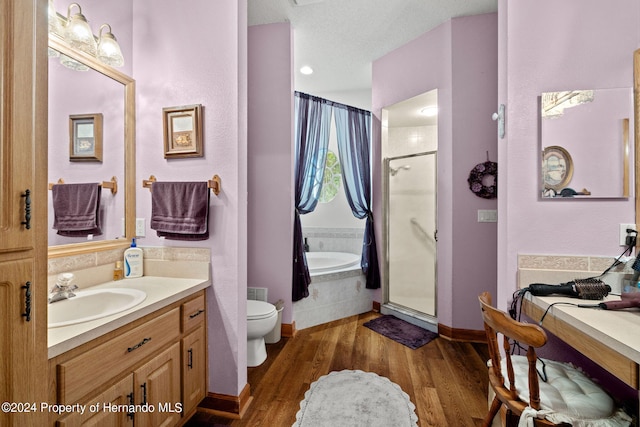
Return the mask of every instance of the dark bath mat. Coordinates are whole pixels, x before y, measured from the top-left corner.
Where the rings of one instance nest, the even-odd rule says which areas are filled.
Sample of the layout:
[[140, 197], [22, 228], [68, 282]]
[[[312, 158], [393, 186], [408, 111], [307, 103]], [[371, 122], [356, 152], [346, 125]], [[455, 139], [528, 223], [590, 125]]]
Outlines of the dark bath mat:
[[416, 349], [426, 344], [438, 336], [437, 334], [407, 322], [392, 315], [384, 315], [380, 317], [364, 323], [365, 326], [374, 331], [406, 346], [412, 349]]

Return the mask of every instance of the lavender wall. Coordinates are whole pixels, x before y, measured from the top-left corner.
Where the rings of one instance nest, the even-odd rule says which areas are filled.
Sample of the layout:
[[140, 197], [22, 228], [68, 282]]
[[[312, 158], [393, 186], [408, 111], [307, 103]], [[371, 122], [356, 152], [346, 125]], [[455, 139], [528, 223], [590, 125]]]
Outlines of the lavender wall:
[[293, 34], [289, 23], [249, 26], [248, 51], [248, 169], [249, 173], [248, 182], [249, 211], [248, 216], [248, 286], [268, 288], [269, 301], [273, 303], [280, 299], [285, 300], [285, 308], [282, 314], [284, 323], [292, 323], [292, 303], [291, 298], [293, 238], [293, 209], [295, 198], [293, 187], [293, 61], [292, 52]]
[[[613, 9], [608, 3], [595, 0], [568, 0], [560, 3], [550, 0], [519, 2], [499, 1], [499, 102], [507, 106], [507, 122], [506, 139], [499, 141], [499, 163], [506, 179], [499, 181], [498, 299], [497, 305], [506, 308], [516, 287], [517, 254], [567, 254], [617, 256], [623, 250], [618, 244], [618, 223], [635, 223], [634, 200], [592, 200], [542, 201], [538, 199], [539, 153], [538, 98], [541, 92], [564, 90], [568, 88], [602, 88], [633, 87], [633, 53], [640, 43], [640, 35], [637, 23], [640, 18], [640, 3], [634, 0], [620, 0]], [[616, 396], [632, 401], [637, 400], [637, 394], [555, 337], [551, 337], [541, 354], [555, 359], [572, 361], [600, 380]]]
[[602, 1], [590, 0], [508, 2], [501, 0], [499, 4], [500, 40], [499, 62], [500, 102], [507, 105], [506, 139], [499, 141], [499, 162], [504, 180], [499, 181], [499, 206], [500, 218], [498, 266], [499, 270], [498, 305], [505, 307], [516, 285], [517, 253], [571, 254], [617, 256], [622, 249], [618, 244], [618, 223], [635, 223], [634, 200], [579, 200], [562, 202], [538, 200], [539, 152], [538, 97], [542, 92], [562, 90], [569, 88], [601, 88], [632, 87], [632, 54], [640, 43], [640, 37], [637, 23], [640, 17], [640, 4], [635, 0], [620, 0], [614, 9]]
[[[497, 201], [478, 198], [468, 189], [467, 178], [473, 166], [486, 160], [487, 150], [491, 159], [496, 160], [496, 128], [490, 117], [496, 106], [497, 80], [497, 14], [487, 14], [453, 19], [374, 62], [373, 66], [374, 160], [374, 193], [381, 195], [380, 121], [382, 108], [433, 89], [438, 89], [439, 115], [438, 132], [438, 291], [438, 322], [447, 326], [464, 329], [482, 329], [481, 321], [477, 315], [477, 295], [484, 289], [495, 290], [496, 274], [496, 223], [477, 223], [477, 209], [496, 209]], [[377, 219], [377, 232], [381, 235], [382, 208], [380, 196], [374, 199], [374, 213]]]
[[[219, 196], [211, 195], [210, 210], [210, 240], [195, 242], [160, 240], [150, 228], [139, 242], [141, 246], [190, 246], [211, 248], [213, 288], [208, 290], [208, 391], [237, 397], [247, 382], [246, 356], [247, 217], [246, 64], [247, 24], [246, 1], [220, 1], [194, 0], [179, 3], [167, 0], [137, 0], [133, 7], [133, 38], [134, 66], [133, 75], [137, 82], [137, 216], [149, 219], [151, 212], [151, 192], [141, 187], [142, 180], [154, 175], [160, 180], [208, 180], [216, 173], [222, 178], [222, 190]], [[203, 104], [204, 158], [163, 159], [162, 107]]]

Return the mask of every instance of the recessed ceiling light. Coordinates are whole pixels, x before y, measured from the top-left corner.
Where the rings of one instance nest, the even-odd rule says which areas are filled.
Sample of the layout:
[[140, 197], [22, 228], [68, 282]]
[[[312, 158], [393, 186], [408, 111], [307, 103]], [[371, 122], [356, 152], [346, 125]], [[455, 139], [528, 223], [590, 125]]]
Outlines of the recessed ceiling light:
[[300, 72], [305, 75], [309, 75], [313, 73], [313, 69], [309, 66], [304, 66], [300, 68]]
[[420, 112], [420, 114], [428, 117], [432, 117], [437, 115], [438, 113], [438, 107], [436, 106], [429, 106], [431, 107], [426, 107], [421, 109]]

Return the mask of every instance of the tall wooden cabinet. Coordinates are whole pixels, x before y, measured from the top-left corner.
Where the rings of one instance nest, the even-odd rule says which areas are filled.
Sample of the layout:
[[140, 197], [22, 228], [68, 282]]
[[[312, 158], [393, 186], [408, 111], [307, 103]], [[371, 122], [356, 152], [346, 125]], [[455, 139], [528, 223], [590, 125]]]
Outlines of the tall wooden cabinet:
[[23, 403], [32, 402], [37, 404], [46, 401], [46, 388], [42, 380], [47, 375], [47, 316], [46, 307], [47, 231], [46, 168], [47, 142], [47, 0], [1, 0], [0, 6], [0, 401], [14, 404], [0, 411], [0, 426], [23, 426], [44, 425], [47, 417], [32, 406], [28, 408]]

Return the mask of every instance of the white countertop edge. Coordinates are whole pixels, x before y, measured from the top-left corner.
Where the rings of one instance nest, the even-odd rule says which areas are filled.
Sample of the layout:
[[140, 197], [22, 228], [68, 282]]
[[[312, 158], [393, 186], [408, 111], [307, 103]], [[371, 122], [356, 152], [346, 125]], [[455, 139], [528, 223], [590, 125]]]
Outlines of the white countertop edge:
[[[566, 305], [554, 305], [546, 316], [553, 316], [575, 327], [582, 332], [622, 355], [640, 364], [640, 320], [640, 312], [636, 309], [614, 310], [608, 310], [592, 308], [582, 308]], [[565, 297], [538, 297], [526, 292], [525, 298], [545, 311], [550, 304], [559, 302], [577, 304], [597, 304], [602, 301], [594, 300], [587, 300]], [[618, 301], [621, 297], [609, 295], [603, 301]], [[545, 328], [544, 319], [541, 326]], [[534, 319], [537, 323], [540, 319]]]
[[[146, 276], [133, 279], [125, 279], [115, 282], [109, 282], [86, 289], [113, 288], [130, 288], [144, 290], [147, 294], [147, 298], [140, 304], [128, 310], [103, 318], [68, 326], [48, 329], [48, 358], [50, 359], [130, 323], [210, 286], [211, 279], [192, 279]], [[166, 282], [171, 282], [171, 289], [166, 289]], [[160, 285], [155, 285], [151, 282], [160, 282]]]

